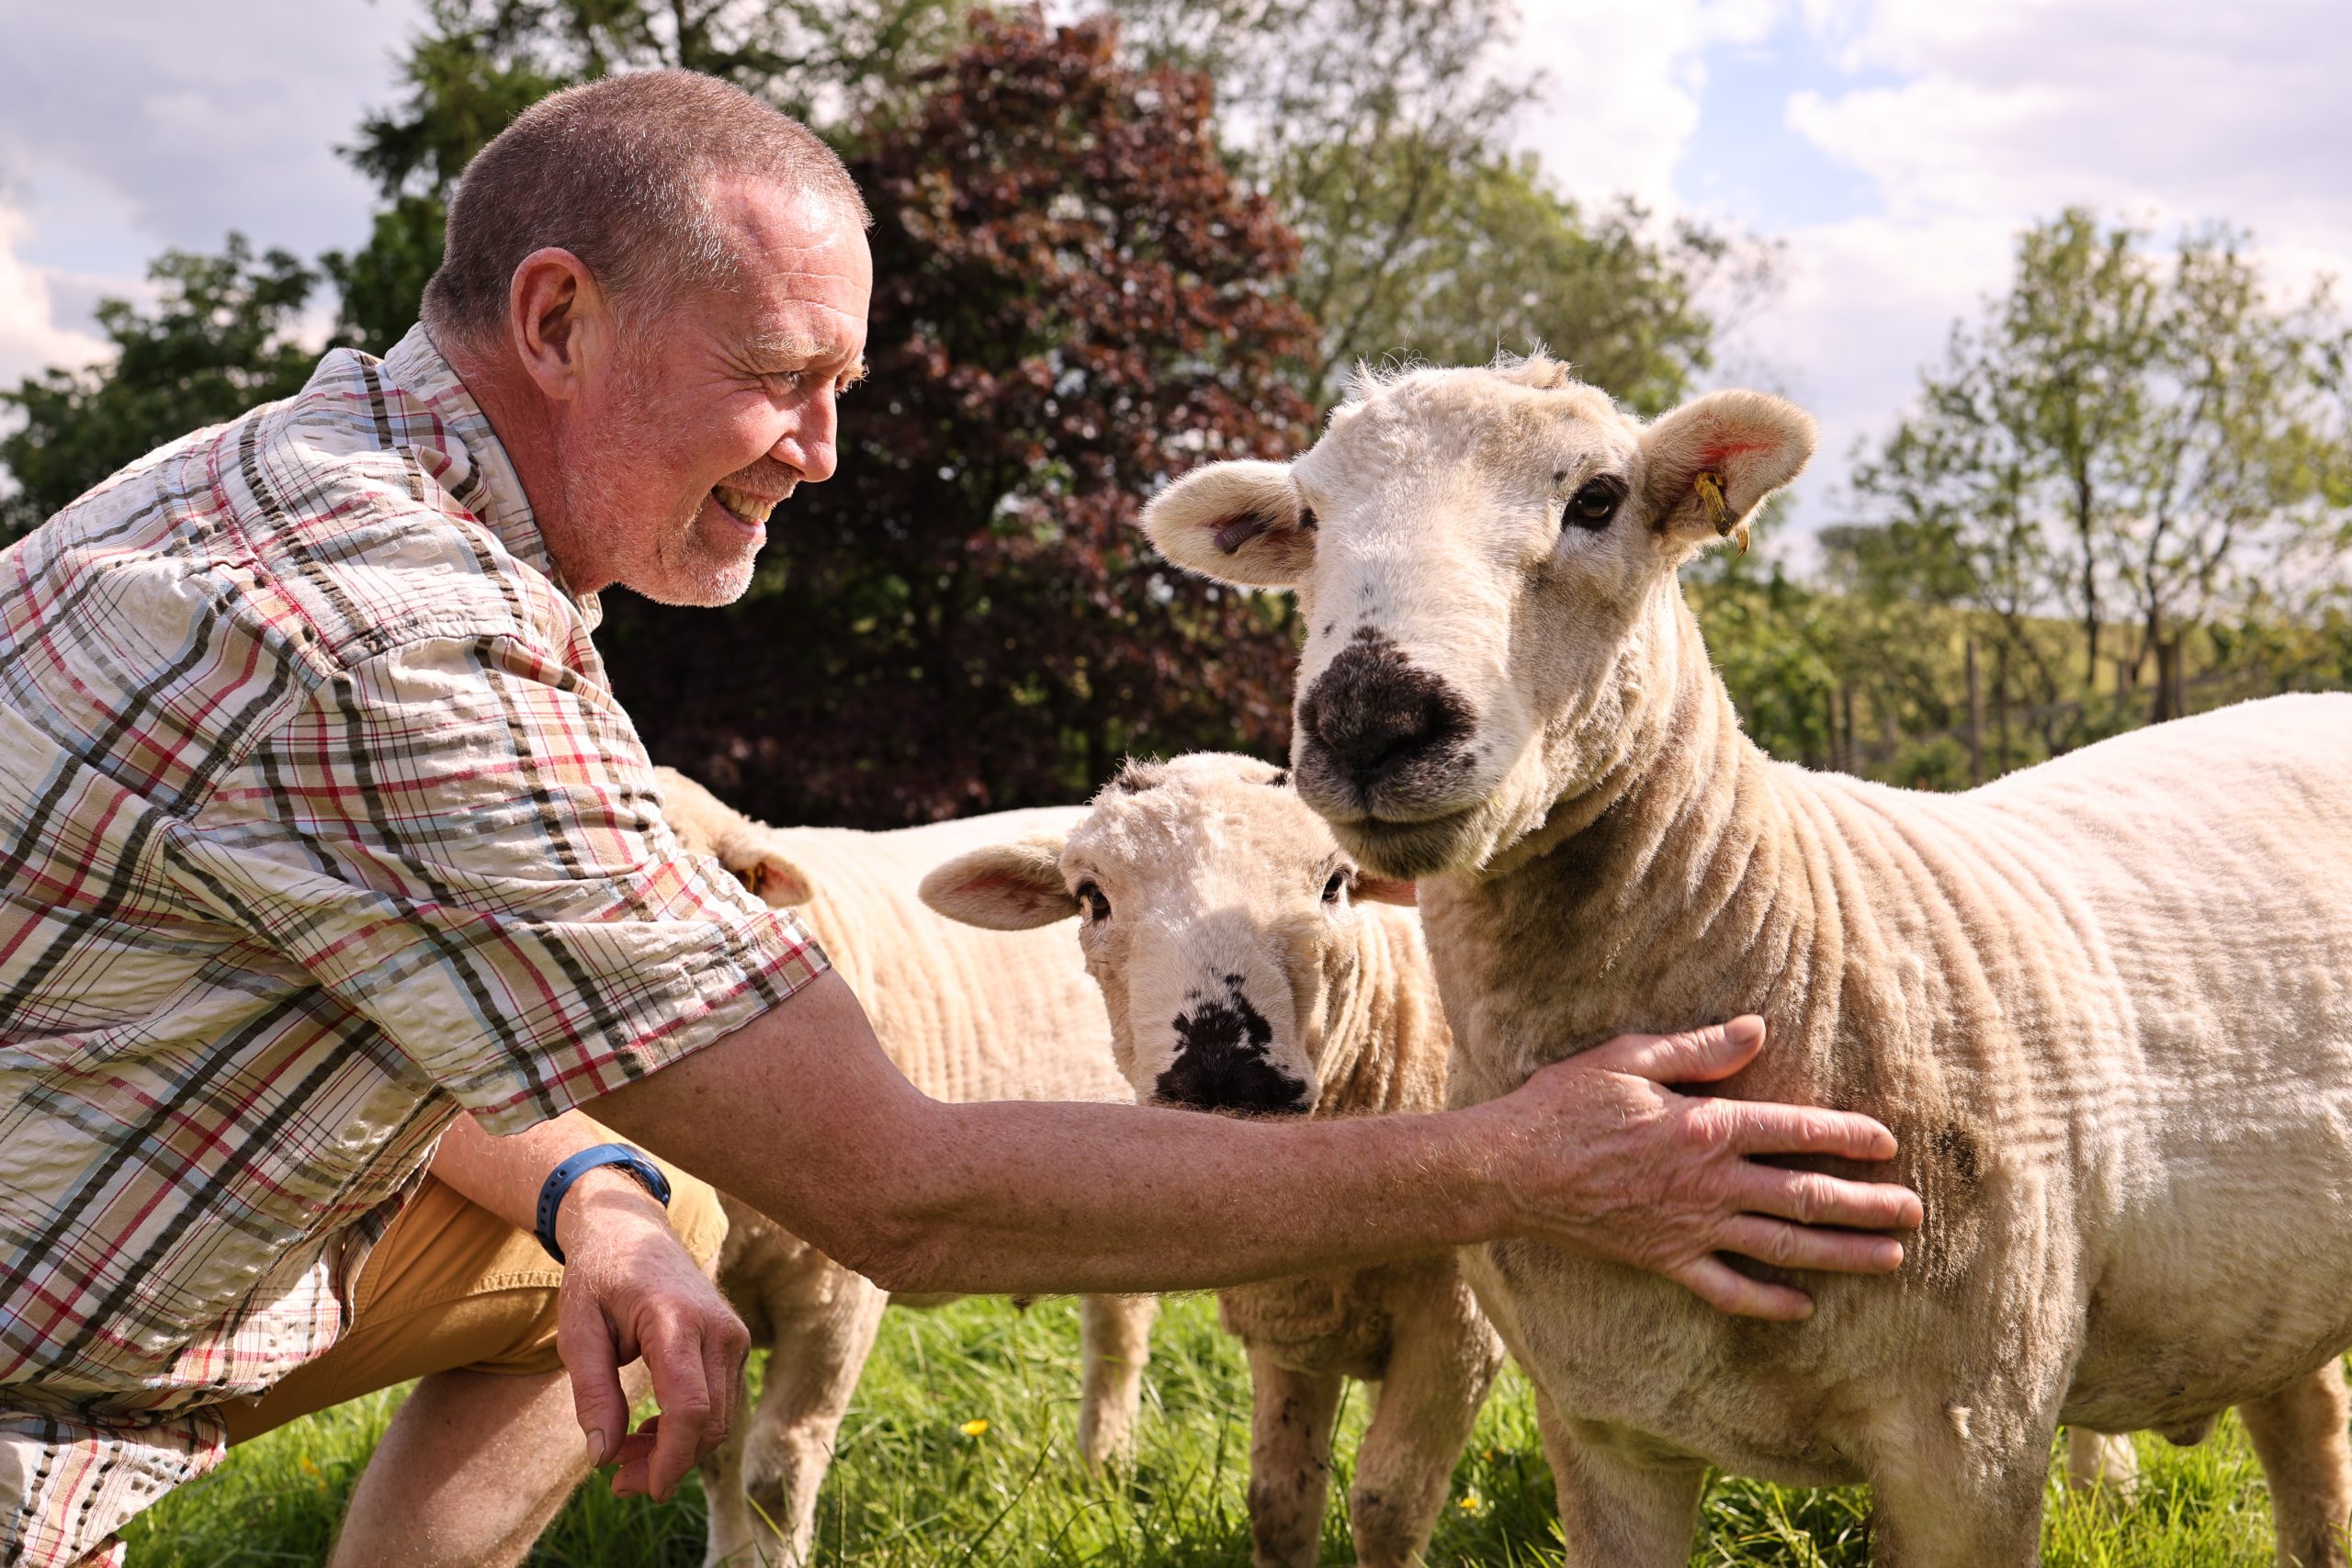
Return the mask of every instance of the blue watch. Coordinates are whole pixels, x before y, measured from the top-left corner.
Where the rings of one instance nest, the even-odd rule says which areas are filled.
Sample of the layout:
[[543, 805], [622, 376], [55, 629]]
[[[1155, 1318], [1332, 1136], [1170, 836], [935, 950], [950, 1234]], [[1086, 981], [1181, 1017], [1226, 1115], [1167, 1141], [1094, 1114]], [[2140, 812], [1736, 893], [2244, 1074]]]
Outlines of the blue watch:
[[549, 1173], [540, 1190], [536, 1211], [536, 1235], [542, 1247], [559, 1265], [566, 1261], [555, 1235], [555, 1223], [564, 1196], [580, 1177], [591, 1169], [612, 1165], [625, 1170], [666, 1207], [671, 1198], [671, 1185], [662, 1171], [638, 1150], [625, 1144], [610, 1143], [591, 1146], [566, 1158]]

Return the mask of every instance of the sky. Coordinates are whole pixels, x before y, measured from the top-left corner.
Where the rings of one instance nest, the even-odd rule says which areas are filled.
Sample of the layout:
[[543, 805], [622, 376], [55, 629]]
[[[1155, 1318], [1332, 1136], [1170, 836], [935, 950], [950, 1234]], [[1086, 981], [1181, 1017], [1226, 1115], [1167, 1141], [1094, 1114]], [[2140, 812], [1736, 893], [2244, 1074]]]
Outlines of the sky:
[[[1843, 484], [1855, 447], [1887, 432], [1960, 319], [2004, 289], [2018, 231], [2077, 201], [2163, 232], [2214, 219], [2248, 230], [2280, 294], [2352, 272], [2352, 6], [2324, 0], [1521, 0], [1518, 32], [1496, 50], [1503, 69], [1538, 72], [1541, 90], [1513, 129], [1571, 195], [1594, 202], [1630, 193], [1662, 216], [1688, 216], [1780, 243], [1781, 284], [1724, 340], [1714, 382], [1760, 386], [1796, 399], [1823, 422], [1823, 451], [1797, 489], [1796, 522], [1816, 526], [1850, 510]], [[85, 361], [99, 351], [90, 310], [102, 296], [139, 296], [146, 260], [164, 246], [213, 249], [230, 228], [306, 256], [363, 241], [373, 192], [336, 154], [366, 112], [395, 99], [394, 53], [419, 22], [416, 0], [107, 0], [103, 7], [0, 0], [0, 386], [48, 364]]]

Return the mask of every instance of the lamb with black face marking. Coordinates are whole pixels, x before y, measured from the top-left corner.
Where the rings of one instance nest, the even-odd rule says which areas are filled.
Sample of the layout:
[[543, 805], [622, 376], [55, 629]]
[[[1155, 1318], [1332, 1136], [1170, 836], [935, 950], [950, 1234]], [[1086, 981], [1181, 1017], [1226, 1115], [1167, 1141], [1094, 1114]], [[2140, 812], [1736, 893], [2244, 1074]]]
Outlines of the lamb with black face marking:
[[[1130, 764], [1066, 835], [1046, 831], [960, 856], [925, 877], [922, 896], [940, 913], [978, 925], [1016, 931], [1079, 916], [1079, 942], [1111, 1012], [1114, 1056], [1145, 1102], [1233, 1114], [1333, 1117], [1440, 1109], [1450, 1043], [1405, 884], [1364, 875], [1273, 767], [1246, 758], [1195, 754], [1166, 763]], [[1315, 1562], [1327, 1495], [1331, 1433], [1345, 1377], [1380, 1384], [1374, 1417], [1360, 1452], [1350, 1503], [1360, 1562], [1405, 1568], [1425, 1549], [1456, 1462], [1502, 1357], [1499, 1340], [1478, 1311], [1450, 1253], [1373, 1268], [1310, 1275], [1220, 1292], [1221, 1319], [1248, 1346], [1254, 1396], [1250, 1505], [1257, 1563], [1289, 1568]]]

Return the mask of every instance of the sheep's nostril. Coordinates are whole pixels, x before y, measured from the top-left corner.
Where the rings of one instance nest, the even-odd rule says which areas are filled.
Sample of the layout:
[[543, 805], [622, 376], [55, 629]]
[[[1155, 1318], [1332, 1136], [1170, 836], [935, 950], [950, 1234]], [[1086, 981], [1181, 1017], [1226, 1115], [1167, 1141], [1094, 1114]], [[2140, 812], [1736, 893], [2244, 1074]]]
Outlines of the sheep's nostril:
[[1392, 685], [1359, 686], [1319, 706], [1314, 727], [1316, 736], [1350, 771], [1367, 783], [1396, 763], [1425, 750], [1442, 737], [1445, 716], [1435, 698], [1426, 692], [1400, 690]]

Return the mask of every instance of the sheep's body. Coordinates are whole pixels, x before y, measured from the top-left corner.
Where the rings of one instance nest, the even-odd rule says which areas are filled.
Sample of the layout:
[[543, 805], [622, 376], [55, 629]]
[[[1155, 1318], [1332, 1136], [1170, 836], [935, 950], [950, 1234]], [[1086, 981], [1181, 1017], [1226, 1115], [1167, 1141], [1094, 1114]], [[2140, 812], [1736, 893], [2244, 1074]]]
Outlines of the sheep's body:
[[1364, 379], [1296, 461], [1204, 464], [1154, 498], [1144, 523], [1169, 558], [1230, 582], [1295, 587], [1306, 627], [1294, 731], [1294, 785], [1365, 867], [1421, 881], [1423, 922], [1454, 1036], [1451, 1094], [1468, 1102], [1507, 1092], [1543, 1063], [1632, 1029], [1672, 1029], [1754, 1010], [1770, 1025], [1761, 1055], [1719, 1092], [1871, 1112], [1902, 1140], [1894, 1171], [1925, 1199], [1926, 1224], [1894, 1279], [1808, 1276], [1817, 1314], [1795, 1325], [1729, 1319], [1659, 1277], [1522, 1241], [1483, 1247], [1472, 1267], [1483, 1303], [1536, 1384], [1572, 1563], [1617, 1568], [1683, 1563], [1708, 1464], [1793, 1482], [1868, 1481], [1875, 1490], [1874, 1560], [1906, 1566], [2030, 1563], [2054, 1425], [2199, 1435], [2220, 1409], [2239, 1405], [2271, 1483], [2282, 1562], [2343, 1565], [2352, 1490], [2340, 1355], [2352, 1335], [2352, 919], [2340, 902], [2352, 863], [2352, 696], [2283, 698], [2115, 739], [1958, 799], [1915, 795], [1772, 763], [1743, 736], [1674, 575], [1803, 468], [1815, 429], [1801, 410], [1753, 391], [1713, 391], [1645, 425], [1544, 356], [1487, 369], [1421, 369]]
[[[1476, 1304], [1455, 1255], [1444, 1254], [1365, 1268], [1286, 1278], [1218, 1292], [1219, 1320], [1248, 1349], [1252, 1373], [1253, 1442], [1250, 1503], [1258, 1563], [1313, 1563], [1319, 1541], [1331, 1427], [1345, 1378], [1379, 1385], [1374, 1424], [1360, 1452], [1350, 1517], [1365, 1568], [1407, 1568], [1425, 1548], [1460, 1451], [1501, 1362], [1501, 1344]], [[1417, 920], [1408, 909], [1367, 904], [1354, 939], [1357, 980], [1351, 1004], [1332, 1025], [1317, 1117], [1433, 1111], [1444, 1108], [1449, 1046]]]
[[2052, 1423], [2197, 1436], [2222, 1409], [2280, 1395], [2247, 1416], [2267, 1447], [2313, 1445], [2315, 1498], [2276, 1497], [2282, 1521], [2340, 1519], [2343, 1408], [2335, 1360], [2352, 1337], [2352, 922], [2338, 900], [2352, 863], [2352, 697], [2279, 699], [2118, 739], [1961, 797], [1921, 795], [1770, 762], [1743, 737], [1682, 610], [1690, 661], [1661, 672], [1675, 690], [1606, 797], [1565, 802], [1517, 865], [1481, 878], [1443, 876], [1423, 886], [1424, 921], [1458, 1042], [1453, 1095], [1464, 1103], [1507, 1092], [1545, 1060], [1620, 1032], [1757, 1010], [1770, 1025], [1766, 1054], [1724, 1092], [1871, 1111], [1903, 1141], [1895, 1175], [1921, 1192], [1928, 1219], [1894, 1281], [1807, 1279], [1818, 1314], [1792, 1326], [1726, 1319], [1662, 1280], [1523, 1242], [1489, 1247], [1471, 1267], [1482, 1297], [1565, 1434], [1611, 1474], [1589, 1494], [1595, 1562], [1679, 1562], [1683, 1534], [1635, 1522], [1696, 1502], [1696, 1462], [1800, 1483], [1870, 1480], [1909, 1527], [1892, 1561], [2030, 1562], [2032, 1521]]
[[[984, 934], [934, 915], [916, 895], [922, 874], [945, 857], [1011, 834], [1068, 827], [1079, 810], [1023, 810], [888, 832], [771, 828], [741, 817], [690, 780], [660, 769], [664, 816], [688, 850], [714, 855], [771, 903], [794, 905], [862, 1003], [883, 1047], [916, 1087], [937, 1099], [1127, 1101], [1132, 1093], [1109, 1064], [1100, 998], [1068, 941], [1052, 932], [1017, 938]], [[774, 1348], [758, 1407], [710, 1462], [708, 1562], [805, 1562], [835, 1435], [890, 1296], [755, 1211], [722, 1194], [729, 1223], [719, 1280], [759, 1345]], [[1079, 1435], [1081, 1458], [1099, 1465], [1130, 1447], [1155, 1301], [1151, 1297], [1094, 1296], [1081, 1298], [1083, 1378]]]
[[[1131, 763], [1067, 833], [1046, 829], [942, 865], [923, 884], [924, 897], [945, 914], [1007, 931], [1053, 927], [1085, 913], [1076, 942], [1065, 928], [1057, 940], [1083, 953], [1111, 1015], [1112, 1053], [1139, 1099], [1203, 1110], [1337, 1117], [1439, 1111], [1444, 1104], [1449, 1041], [1414, 911], [1378, 900], [1406, 892], [1354, 875], [1323, 826], [1267, 764], [1240, 757], [1193, 755], [1166, 763]], [[1264, 1568], [1301, 1568], [1317, 1560], [1335, 1418], [1347, 1377], [1379, 1385], [1374, 1418], [1358, 1451], [1351, 1515], [1360, 1562], [1369, 1568], [1405, 1568], [1419, 1561], [1503, 1352], [1449, 1253], [1279, 1280], [1219, 1292], [1220, 1320], [1247, 1347], [1254, 1388], [1250, 1507], [1255, 1561]]]

